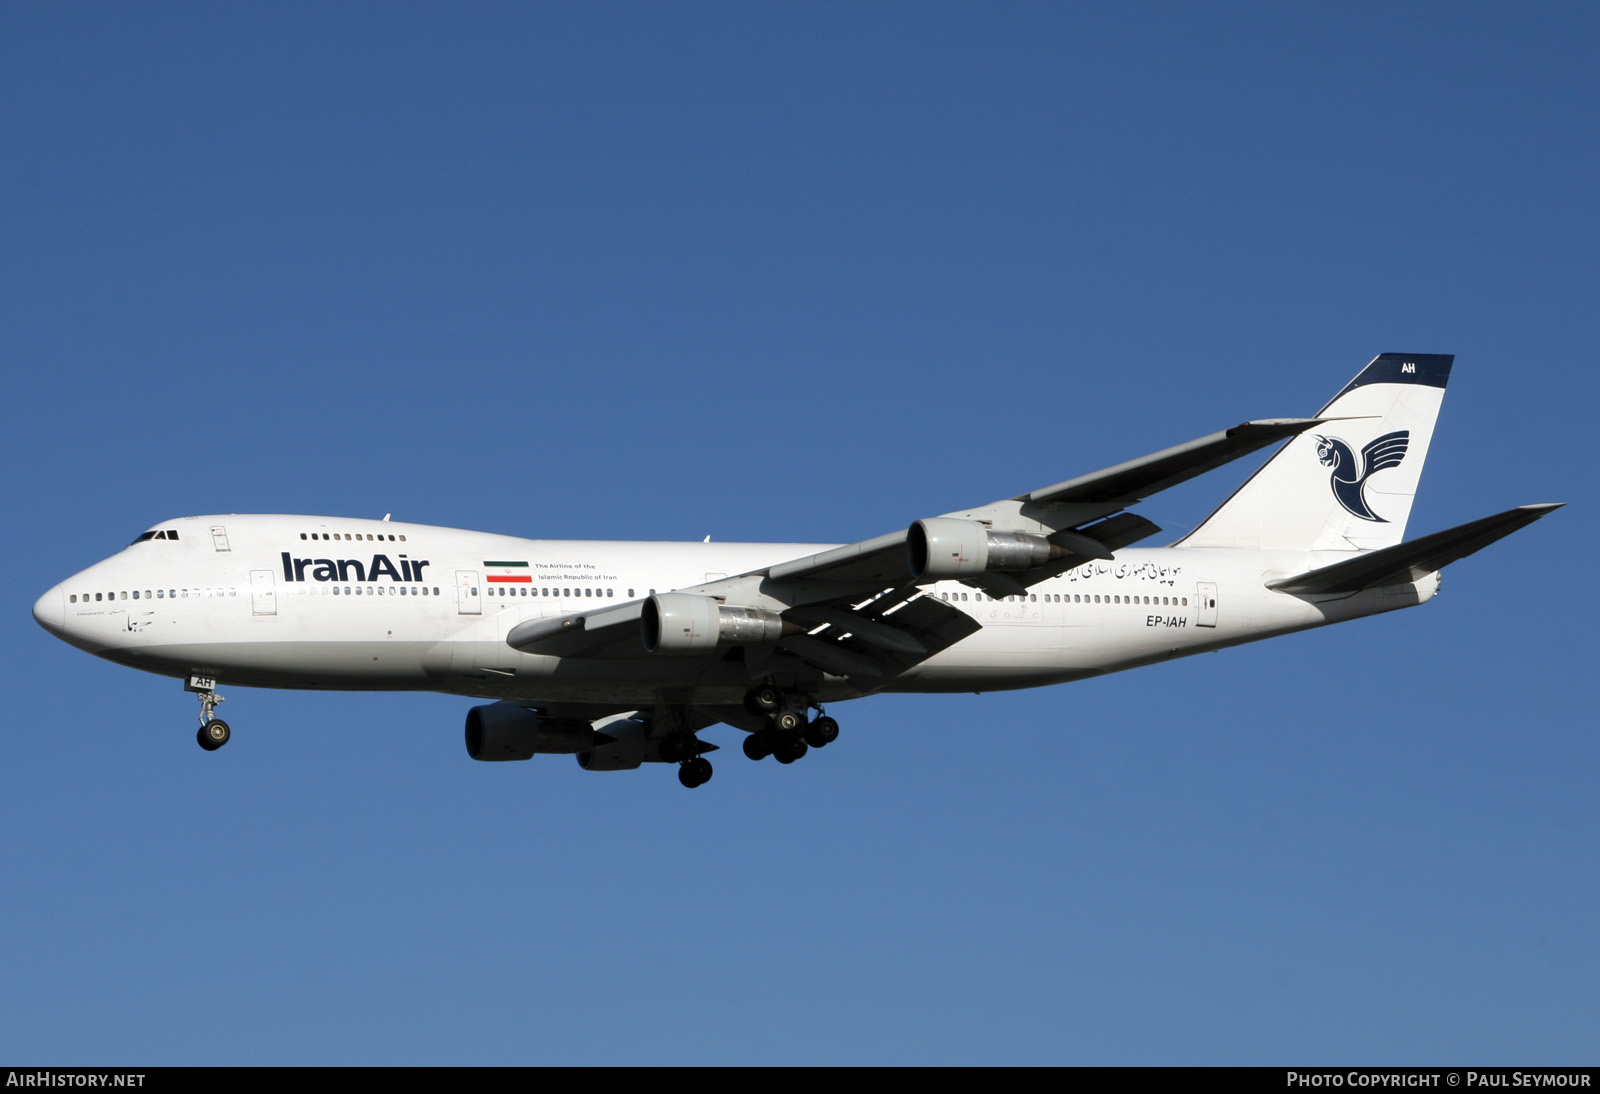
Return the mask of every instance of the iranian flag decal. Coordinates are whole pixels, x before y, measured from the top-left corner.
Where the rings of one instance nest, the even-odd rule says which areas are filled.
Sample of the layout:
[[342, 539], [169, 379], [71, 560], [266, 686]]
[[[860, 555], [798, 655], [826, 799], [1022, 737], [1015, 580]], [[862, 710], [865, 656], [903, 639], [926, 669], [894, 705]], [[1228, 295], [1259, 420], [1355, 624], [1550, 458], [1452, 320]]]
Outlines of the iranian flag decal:
[[490, 583], [531, 583], [532, 579], [527, 570], [529, 565], [527, 561], [485, 560], [483, 564], [486, 571], [486, 581]]

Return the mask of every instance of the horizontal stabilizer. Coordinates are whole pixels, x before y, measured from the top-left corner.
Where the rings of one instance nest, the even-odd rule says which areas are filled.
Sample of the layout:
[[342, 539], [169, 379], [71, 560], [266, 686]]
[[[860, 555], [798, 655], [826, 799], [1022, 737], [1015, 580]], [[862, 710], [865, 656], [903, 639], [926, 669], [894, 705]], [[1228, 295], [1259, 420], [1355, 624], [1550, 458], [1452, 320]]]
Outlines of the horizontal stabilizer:
[[1562, 502], [1523, 506], [1397, 545], [1361, 554], [1353, 558], [1292, 577], [1268, 583], [1268, 588], [1293, 594], [1351, 593], [1374, 587], [1415, 581], [1479, 550], [1561, 507]]

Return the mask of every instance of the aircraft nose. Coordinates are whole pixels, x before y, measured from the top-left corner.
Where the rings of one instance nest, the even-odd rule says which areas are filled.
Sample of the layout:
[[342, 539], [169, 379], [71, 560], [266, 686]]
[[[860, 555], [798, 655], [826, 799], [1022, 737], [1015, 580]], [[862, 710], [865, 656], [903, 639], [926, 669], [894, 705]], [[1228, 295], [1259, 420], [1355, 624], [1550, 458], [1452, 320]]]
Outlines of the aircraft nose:
[[61, 636], [65, 629], [65, 597], [60, 585], [54, 587], [38, 598], [33, 607], [33, 616], [42, 627], [54, 635]]

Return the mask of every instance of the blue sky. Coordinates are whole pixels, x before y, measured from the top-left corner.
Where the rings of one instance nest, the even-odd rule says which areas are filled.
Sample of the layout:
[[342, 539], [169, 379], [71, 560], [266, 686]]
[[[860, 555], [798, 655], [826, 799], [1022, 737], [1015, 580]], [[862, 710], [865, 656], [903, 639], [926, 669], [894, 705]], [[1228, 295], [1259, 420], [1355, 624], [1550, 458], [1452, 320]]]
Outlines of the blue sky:
[[[0, 815], [0, 1058], [31, 1063], [1429, 1063], [1595, 1063], [1600, 997], [1593, 448], [1599, 15], [1593, 5], [11, 5], [0, 8], [0, 344], [4, 344], [8, 718]], [[382, 516], [536, 537], [848, 541], [1079, 474], [1253, 417], [1311, 414], [1376, 352], [1454, 352], [1458, 359], [1410, 529], [1418, 535], [1529, 501], [1571, 505], [1447, 573], [1442, 597], [1424, 608], [1076, 685], [1004, 695], [876, 698], [842, 707], [840, 743], [789, 768], [744, 761], [726, 730], [715, 782], [690, 794], [665, 769], [586, 775], [565, 757], [473, 765], [460, 746], [464, 698], [225, 690], [235, 741], [213, 756], [193, 745], [195, 703], [177, 684], [85, 657], [33, 625], [32, 599], [165, 517], [220, 511]], [[1241, 464], [1140, 506], [1176, 538], [1245, 476]]]

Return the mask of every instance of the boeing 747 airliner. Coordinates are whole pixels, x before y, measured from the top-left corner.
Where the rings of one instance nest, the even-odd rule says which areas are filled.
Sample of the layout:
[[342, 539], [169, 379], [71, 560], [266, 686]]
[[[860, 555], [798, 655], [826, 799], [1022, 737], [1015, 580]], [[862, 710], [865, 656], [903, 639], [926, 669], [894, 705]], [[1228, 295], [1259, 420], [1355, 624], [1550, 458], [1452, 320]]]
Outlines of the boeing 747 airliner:
[[[1560, 507], [1530, 504], [1405, 542], [1403, 535], [1452, 363], [1451, 355], [1381, 354], [1314, 417], [1254, 420], [1127, 463], [848, 545], [544, 541], [379, 520], [275, 515], [192, 516], [159, 522], [123, 550], [52, 588], [34, 604], [35, 620], [60, 639], [114, 662], [180, 679], [200, 700], [199, 745], [213, 751], [229, 741], [229, 726], [215, 716], [218, 684], [284, 688], [439, 691], [493, 700], [466, 713], [466, 749], [474, 760], [527, 760], [537, 753], [574, 753], [585, 771], [631, 770], [645, 763], [676, 764], [684, 786], [701, 786], [713, 773], [700, 731], [721, 722], [745, 731], [745, 755], [789, 764], [836, 739], [840, 728], [823, 705], [880, 692], [970, 692], [1057, 684], [1423, 603], [1437, 594], [1441, 569]], [[1288, 442], [1204, 522], [1168, 548], [1133, 548], [1160, 529], [1128, 508], [1154, 493], [1277, 442]]]

